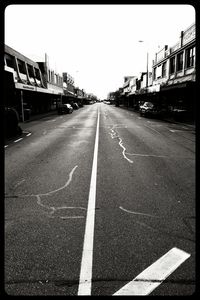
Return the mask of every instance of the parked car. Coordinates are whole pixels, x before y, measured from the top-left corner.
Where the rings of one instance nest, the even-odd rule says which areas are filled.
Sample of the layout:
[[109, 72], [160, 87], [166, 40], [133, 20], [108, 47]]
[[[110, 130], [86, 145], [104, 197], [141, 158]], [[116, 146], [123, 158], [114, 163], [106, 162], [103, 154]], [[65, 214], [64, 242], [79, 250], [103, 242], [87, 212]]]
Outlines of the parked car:
[[160, 105], [150, 102], [144, 102], [144, 104], [140, 106], [139, 111], [141, 116], [148, 116], [161, 117], [168, 111], [165, 108]]
[[73, 107], [69, 104], [60, 104], [58, 107], [58, 114], [68, 113], [72, 113], [73, 111]]
[[79, 109], [79, 107], [77, 103], [73, 102], [72, 105], [73, 109], [77, 109], [75, 110]]
[[79, 102], [78, 104], [79, 108], [82, 107], [83, 107], [83, 102]]

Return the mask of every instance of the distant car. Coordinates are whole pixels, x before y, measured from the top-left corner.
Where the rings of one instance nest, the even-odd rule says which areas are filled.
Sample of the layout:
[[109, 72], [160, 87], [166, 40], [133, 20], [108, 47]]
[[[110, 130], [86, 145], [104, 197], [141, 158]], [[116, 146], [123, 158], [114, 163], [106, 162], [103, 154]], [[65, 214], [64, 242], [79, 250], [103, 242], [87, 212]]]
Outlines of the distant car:
[[150, 116], [159, 117], [163, 116], [166, 112], [166, 109], [160, 105], [150, 102], [144, 102], [144, 104], [139, 107], [139, 111], [141, 116]]
[[79, 102], [78, 104], [79, 108], [82, 107], [83, 107], [83, 102]]
[[79, 109], [79, 105], [76, 103], [72, 103], [72, 105], [73, 109], [77, 109], [75, 110]]
[[68, 113], [72, 113], [73, 111], [73, 107], [69, 104], [60, 104], [58, 107], [58, 114]]

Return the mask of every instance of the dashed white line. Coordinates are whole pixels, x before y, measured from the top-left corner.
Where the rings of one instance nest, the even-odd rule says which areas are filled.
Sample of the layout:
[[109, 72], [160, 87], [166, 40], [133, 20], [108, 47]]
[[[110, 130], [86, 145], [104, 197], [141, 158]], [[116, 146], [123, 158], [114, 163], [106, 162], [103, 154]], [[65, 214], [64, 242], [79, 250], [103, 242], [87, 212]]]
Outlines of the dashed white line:
[[20, 138], [14, 141], [16, 143], [22, 140], [24, 138]]

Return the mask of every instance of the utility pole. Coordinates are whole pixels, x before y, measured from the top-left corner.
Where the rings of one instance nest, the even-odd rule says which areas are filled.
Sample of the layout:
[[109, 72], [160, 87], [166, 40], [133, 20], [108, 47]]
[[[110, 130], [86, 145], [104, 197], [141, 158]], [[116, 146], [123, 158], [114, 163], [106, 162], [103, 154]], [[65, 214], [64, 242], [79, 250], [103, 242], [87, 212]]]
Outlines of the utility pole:
[[[146, 72], [146, 89], [148, 86], [148, 68], [149, 54], [147, 50], [147, 59]], [[144, 43], [146, 41], [141, 40], [137, 41], [140, 43]]]
[[148, 63], [149, 57], [149, 53], [147, 51], [147, 69], [146, 82], [146, 89], [148, 86]]
[[21, 103], [22, 117], [22, 122], [24, 122], [24, 110], [23, 97], [23, 92], [21, 89]]

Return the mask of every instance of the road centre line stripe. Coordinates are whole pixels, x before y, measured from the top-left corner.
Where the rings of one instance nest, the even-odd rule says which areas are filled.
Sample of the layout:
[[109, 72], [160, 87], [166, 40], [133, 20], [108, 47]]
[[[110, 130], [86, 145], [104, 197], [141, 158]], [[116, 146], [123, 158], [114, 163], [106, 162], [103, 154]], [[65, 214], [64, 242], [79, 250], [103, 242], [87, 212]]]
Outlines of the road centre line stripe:
[[98, 114], [96, 132], [94, 151], [92, 170], [91, 177], [88, 204], [86, 220], [84, 240], [82, 257], [80, 274], [78, 291], [78, 295], [91, 295], [92, 279], [92, 272], [93, 252], [94, 230], [95, 211], [96, 193], [96, 188], [97, 166], [98, 151], [99, 135], [99, 108], [98, 110]]
[[142, 272], [134, 279], [112, 295], [148, 295], [156, 288], [174, 271], [187, 259], [192, 255], [178, 248], [174, 247], [159, 259]]
[[20, 138], [14, 141], [15, 143], [18, 142], [24, 138]]

